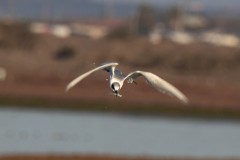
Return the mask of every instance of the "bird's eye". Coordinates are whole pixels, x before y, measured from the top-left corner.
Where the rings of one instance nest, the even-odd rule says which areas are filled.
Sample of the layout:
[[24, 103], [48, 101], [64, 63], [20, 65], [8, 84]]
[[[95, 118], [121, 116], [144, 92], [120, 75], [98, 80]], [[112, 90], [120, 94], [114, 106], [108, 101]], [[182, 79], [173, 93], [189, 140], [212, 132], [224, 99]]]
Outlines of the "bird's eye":
[[112, 83], [111, 88], [114, 89], [114, 84], [113, 85]]

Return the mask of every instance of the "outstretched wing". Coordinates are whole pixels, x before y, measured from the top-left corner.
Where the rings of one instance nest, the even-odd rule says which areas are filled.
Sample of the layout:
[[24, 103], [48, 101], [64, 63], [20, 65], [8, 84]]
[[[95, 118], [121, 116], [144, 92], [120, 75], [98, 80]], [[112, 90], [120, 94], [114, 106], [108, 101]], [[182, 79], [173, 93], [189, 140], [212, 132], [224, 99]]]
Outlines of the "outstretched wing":
[[139, 71], [134, 71], [136, 72], [132, 72], [125, 77], [124, 80], [130, 80], [131, 82], [138, 78], [138, 77], [143, 76], [146, 80], [148, 84], [152, 86], [158, 91], [163, 93], [167, 93], [169, 95], [173, 96], [177, 98], [185, 103], [189, 102], [188, 101], [185, 95], [175, 87], [166, 81], [156, 75], [149, 72]]
[[106, 72], [108, 68], [113, 66], [117, 66], [119, 64], [117, 63], [105, 63], [101, 65], [100, 66], [85, 73], [79, 76], [73, 80], [67, 85], [66, 90], [67, 91], [69, 90], [78, 83], [85, 78], [91, 74], [97, 71], [102, 70], [106, 70]]

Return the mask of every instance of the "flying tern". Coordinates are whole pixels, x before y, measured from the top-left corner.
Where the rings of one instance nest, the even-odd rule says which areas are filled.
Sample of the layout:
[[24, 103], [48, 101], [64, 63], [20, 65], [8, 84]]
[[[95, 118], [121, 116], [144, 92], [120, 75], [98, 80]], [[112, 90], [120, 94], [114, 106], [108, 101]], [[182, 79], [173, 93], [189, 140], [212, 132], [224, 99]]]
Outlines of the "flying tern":
[[74, 79], [67, 85], [66, 90], [67, 91], [69, 90], [85, 78], [95, 72], [101, 70], [103, 70], [109, 73], [109, 86], [113, 94], [118, 97], [119, 97], [123, 96], [119, 94], [119, 92], [123, 85], [125, 80], [129, 83], [135, 83], [135, 80], [140, 76], [144, 77], [147, 83], [158, 91], [169, 95], [175, 97], [185, 103], [189, 102], [188, 101], [187, 97], [180, 91], [175, 87], [169, 83], [158, 76], [152, 73], [143, 71], [136, 71], [132, 72], [125, 76], [123, 74], [120, 70], [116, 69], [116, 66], [119, 64], [115, 62], [111, 62], [113, 63], [105, 63], [81, 75]]

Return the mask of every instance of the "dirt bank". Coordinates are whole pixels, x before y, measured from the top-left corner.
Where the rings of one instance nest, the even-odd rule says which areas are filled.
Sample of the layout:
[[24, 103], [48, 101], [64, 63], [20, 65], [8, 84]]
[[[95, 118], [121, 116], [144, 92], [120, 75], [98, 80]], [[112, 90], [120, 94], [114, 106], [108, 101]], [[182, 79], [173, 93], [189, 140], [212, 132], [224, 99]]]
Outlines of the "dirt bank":
[[[231, 48], [212, 46], [205, 44], [199, 44], [179, 45], [166, 41], [154, 46], [145, 38], [136, 37], [134, 38], [120, 39], [108, 38], [96, 41], [81, 37], [72, 37], [65, 39], [60, 39], [52, 36], [46, 35], [39, 36], [26, 34], [28, 39], [24, 41], [24, 45], [28, 44], [29, 48], [19, 46], [21, 36], [15, 37], [14, 42], [2, 39], [1, 43], [6, 45], [0, 45], [0, 63], [7, 71], [7, 79], [0, 82], [0, 94], [3, 103], [5, 97], [12, 98], [25, 99], [38, 98], [56, 100], [75, 100], [87, 102], [102, 102], [110, 104], [128, 104], [136, 106], [139, 105], [159, 107], [166, 105], [177, 106], [183, 108], [187, 107], [175, 99], [162, 94], [160, 94], [145, 84], [144, 80], [140, 78], [137, 85], [126, 84], [122, 90], [123, 98], [116, 98], [109, 95], [108, 83], [105, 81], [107, 73], [99, 72], [88, 78], [67, 94], [65, 92], [65, 87], [69, 81], [84, 72], [91, 69], [100, 63], [112, 61], [119, 62], [119, 68], [125, 73], [136, 70], [141, 70], [153, 72], [173, 84], [183, 92], [189, 99], [190, 104], [188, 106], [201, 108], [220, 109], [227, 109], [236, 111], [240, 111], [240, 103], [239, 99], [240, 91], [240, 48]], [[27, 40], [32, 43], [26, 43]]]

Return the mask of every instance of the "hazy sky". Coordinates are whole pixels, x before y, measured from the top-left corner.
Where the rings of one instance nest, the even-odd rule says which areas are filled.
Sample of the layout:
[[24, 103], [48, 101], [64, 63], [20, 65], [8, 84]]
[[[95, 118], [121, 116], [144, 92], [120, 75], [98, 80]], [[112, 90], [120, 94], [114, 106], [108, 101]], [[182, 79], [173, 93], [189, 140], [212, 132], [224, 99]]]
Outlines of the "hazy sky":
[[180, 3], [185, 1], [186, 2], [199, 2], [204, 3], [208, 5], [223, 5], [234, 4], [238, 4], [239, 6], [240, 2], [239, 0], [93, 0], [91, 1], [96, 1], [100, 2], [105, 1], [112, 1], [118, 3], [134, 3], [145, 2], [159, 4], [166, 4], [177, 3], [181, 2]]
[[240, 0], [93, 0], [91, 1], [100, 2], [104, 2], [102, 1], [108, 2], [106, 1], [117, 3], [119, 4], [120, 3], [124, 4], [135, 3], [145, 2], [150, 3], [157, 5], [169, 5], [181, 3], [200, 3], [204, 5], [206, 7], [210, 7], [210, 8], [214, 7], [218, 8], [219, 7], [221, 8], [226, 7], [230, 7], [239, 8], [240, 6]]
[[[224, 12], [224, 16], [228, 15], [233, 16], [240, 17], [240, 0], [0, 0], [0, 17], [26, 18], [32, 18], [32, 19], [41, 17], [50, 18], [52, 17], [65, 19], [71, 17], [89, 17], [104, 16], [106, 10], [106, 6], [108, 7], [110, 6], [114, 12], [115, 15], [124, 17], [127, 16], [132, 15], [140, 2], [145, 2], [156, 7], [162, 8], [166, 8], [178, 4], [184, 4], [185, 6], [189, 6], [195, 4], [201, 5], [204, 11], [211, 12], [217, 14], [222, 13], [222, 9]], [[221, 10], [221, 12], [214, 12], [217, 10]]]

